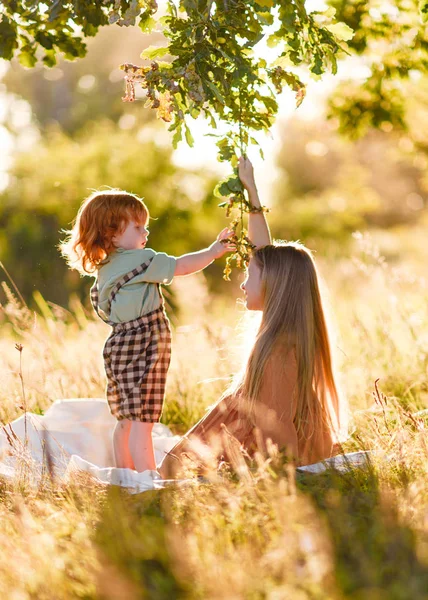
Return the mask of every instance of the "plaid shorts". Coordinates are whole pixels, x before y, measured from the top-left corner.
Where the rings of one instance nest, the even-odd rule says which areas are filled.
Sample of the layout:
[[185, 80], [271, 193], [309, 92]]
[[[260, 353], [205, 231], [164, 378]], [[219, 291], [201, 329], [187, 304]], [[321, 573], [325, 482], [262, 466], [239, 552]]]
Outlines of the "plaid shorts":
[[107, 400], [110, 408], [111, 414], [119, 420], [126, 419], [152, 423], [160, 421], [164, 400], [166, 379], [171, 357], [171, 333], [169, 321], [162, 306], [155, 310], [132, 321], [114, 324], [113, 329], [106, 341], [103, 350], [104, 361], [107, 378]]

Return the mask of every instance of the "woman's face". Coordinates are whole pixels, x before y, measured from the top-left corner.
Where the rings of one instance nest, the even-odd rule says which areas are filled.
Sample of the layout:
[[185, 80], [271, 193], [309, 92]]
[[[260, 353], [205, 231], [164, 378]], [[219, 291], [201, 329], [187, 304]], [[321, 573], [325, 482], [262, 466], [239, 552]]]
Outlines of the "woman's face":
[[246, 278], [240, 287], [244, 291], [245, 295], [246, 306], [248, 310], [263, 310], [262, 277], [262, 272], [259, 266], [255, 262], [254, 260], [250, 260]]

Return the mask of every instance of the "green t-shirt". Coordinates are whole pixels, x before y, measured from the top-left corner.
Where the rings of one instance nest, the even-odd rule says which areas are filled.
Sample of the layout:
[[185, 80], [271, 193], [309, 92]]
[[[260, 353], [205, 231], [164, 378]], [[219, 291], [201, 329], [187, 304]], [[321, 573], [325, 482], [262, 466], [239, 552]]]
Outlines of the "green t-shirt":
[[[146, 248], [142, 249], [126, 250], [118, 247], [98, 269], [98, 281], [99, 307], [110, 321], [117, 323], [133, 320], [150, 312], [160, 307], [161, 300], [156, 283], [170, 285], [174, 275], [176, 264], [176, 258], [164, 253], [158, 253], [151, 249]], [[108, 315], [108, 299], [115, 284], [126, 274], [150, 259], [152, 259], [148, 269], [135, 277], [120, 288], [111, 305], [111, 311]]]

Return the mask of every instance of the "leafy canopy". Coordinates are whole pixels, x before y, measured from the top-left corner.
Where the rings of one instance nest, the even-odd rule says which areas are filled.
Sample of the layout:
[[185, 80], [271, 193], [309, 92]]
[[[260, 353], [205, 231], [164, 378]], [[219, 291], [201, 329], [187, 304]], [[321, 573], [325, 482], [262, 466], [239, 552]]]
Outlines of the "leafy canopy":
[[155, 0], [142, 1], [138, 0], [125, 1], [119, 0], [92, 0], [88, 2], [84, 0], [55, 0], [44, 3], [37, 0], [7, 0], [0, 3], [0, 57], [9, 61], [16, 53], [21, 64], [26, 67], [33, 67], [37, 61], [36, 51], [40, 48], [43, 52], [41, 60], [49, 68], [56, 64], [58, 54], [62, 53], [69, 61], [86, 55], [85, 37], [94, 36], [101, 26], [116, 23], [122, 26], [135, 25], [137, 17], [141, 23], [148, 23], [151, 13], [158, 8]]
[[[187, 119], [196, 119], [202, 114], [215, 130], [220, 122], [228, 127], [226, 133], [216, 136], [219, 161], [231, 161], [234, 172], [216, 187], [215, 193], [220, 197], [229, 198], [220, 204], [226, 207], [227, 215], [236, 208], [239, 212], [232, 222], [236, 252], [227, 259], [225, 277], [229, 278], [231, 261], [235, 260], [239, 267], [247, 261], [251, 245], [243, 225], [243, 213], [251, 210], [251, 205], [246, 199], [237, 172], [238, 155], [246, 153], [249, 144], [258, 144], [253, 132], [268, 131], [274, 122], [278, 110], [277, 95], [288, 85], [295, 93], [298, 107], [305, 97], [305, 85], [294, 71], [295, 67], [306, 66], [311, 74], [317, 78], [327, 71], [336, 72], [341, 40], [352, 38], [352, 31], [344, 24], [333, 23], [334, 11], [308, 13], [303, 2], [298, 0], [276, 2], [272, 0], [211, 2], [207, 0], [184, 0], [177, 5], [171, 1], [167, 3], [167, 14], [160, 19], [167, 42], [164, 47], [149, 47], [142, 54], [142, 58], [153, 60], [150, 66], [121, 65], [126, 74], [127, 88], [125, 100], [133, 101], [135, 97], [135, 84], [140, 83], [147, 93], [147, 106], [156, 109], [158, 116], [170, 124], [174, 147], [184, 136], [188, 145], [194, 145]], [[264, 43], [272, 50], [273, 58], [268, 62], [256, 47]], [[156, 60], [168, 56], [173, 57], [169, 62]]]

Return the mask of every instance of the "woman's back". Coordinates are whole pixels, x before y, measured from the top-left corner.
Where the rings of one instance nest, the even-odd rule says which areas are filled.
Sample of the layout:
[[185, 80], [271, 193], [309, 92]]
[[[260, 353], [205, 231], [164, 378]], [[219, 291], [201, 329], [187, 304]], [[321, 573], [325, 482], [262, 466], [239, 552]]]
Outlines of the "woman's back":
[[[296, 412], [296, 406], [298, 378], [298, 368], [294, 351], [288, 351], [279, 345], [274, 350], [266, 363], [258, 398], [255, 407], [253, 423], [261, 432], [261, 439], [266, 441], [268, 437], [281, 448], [292, 453], [299, 465], [309, 464], [330, 457], [335, 449], [331, 430], [324, 422], [320, 428], [315, 428], [310, 421], [298, 424]], [[313, 390], [313, 404], [319, 403], [317, 397]], [[255, 430], [253, 435], [257, 436]]]
[[227, 460], [227, 435], [224, 428], [237, 439], [251, 457], [256, 450], [266, 451], [267, 438], [270, 438], [280, 449], [290, 453], [298, 465], [306, 465], [332, 456], [335, 451], [332, 435], [327, 427], [314, 431], [310, 438], [310, 423], [304, 425], [300, 428], [296, 427], [295, 418], [295, 397], [297, 381], [297, 366], [294, 351], [285, 352], [283, 348], [277, 346], [265, 366], [260, 392], [253, 411], [249, 410], [245, 402], [238, 396], [228, 396], [219, 401], [186, 435], [171, 451], [172, 457], [167, 456], [162, 467], [163, 472], [171, 474], [170, 467], [175, 471], [179, 464], [177, 460], [182, 452], [193, 453], [190, 442], [196, 439], [208, 445]]

